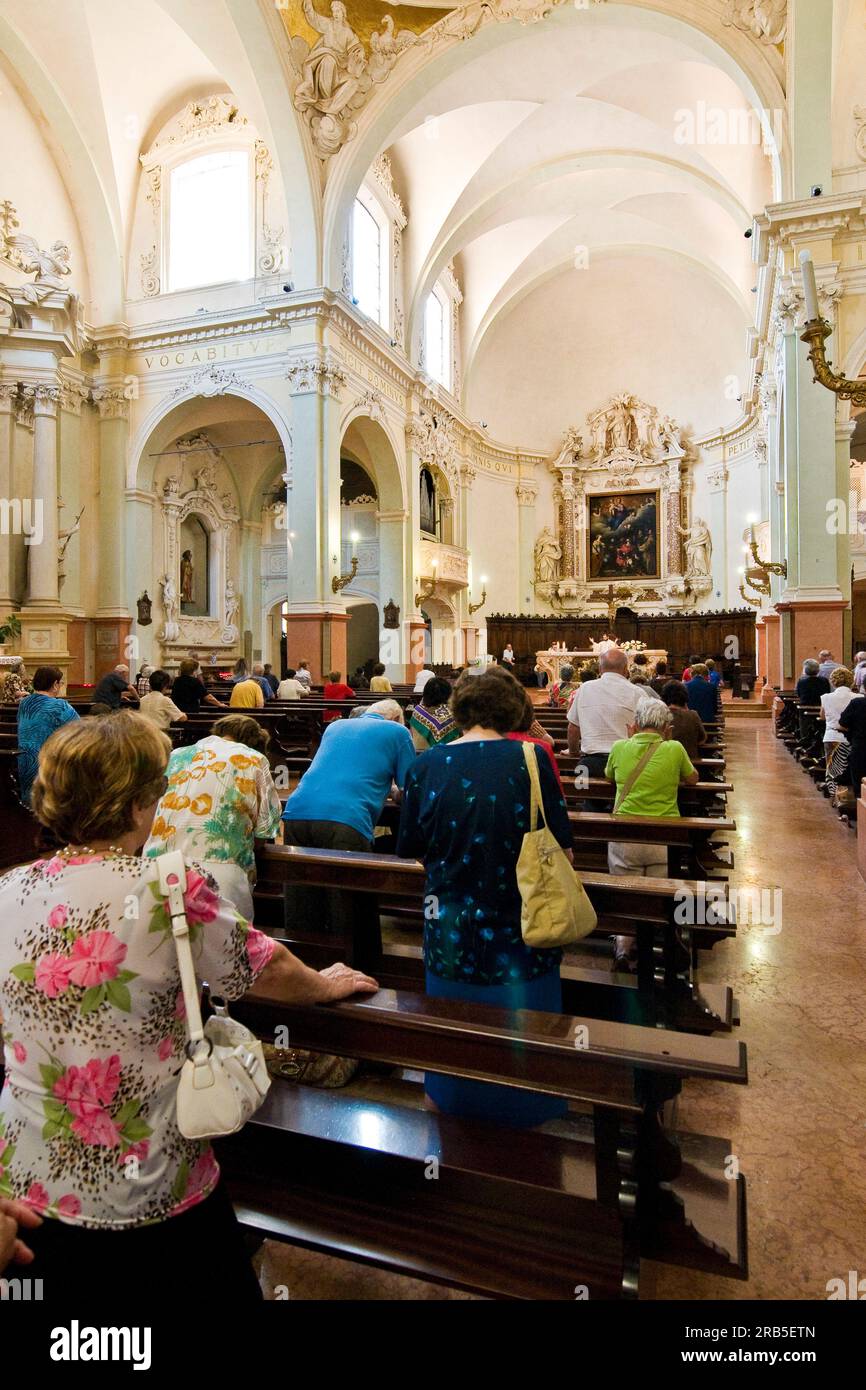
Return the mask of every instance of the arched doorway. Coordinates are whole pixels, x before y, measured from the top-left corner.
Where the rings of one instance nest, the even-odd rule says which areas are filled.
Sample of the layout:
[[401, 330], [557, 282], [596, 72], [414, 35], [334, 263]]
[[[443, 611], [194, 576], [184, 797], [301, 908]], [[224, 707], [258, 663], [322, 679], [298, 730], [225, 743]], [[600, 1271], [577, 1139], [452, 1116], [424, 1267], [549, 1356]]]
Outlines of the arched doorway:
[[133, 481], [127, 501], [126, 586], [128, 607], [134, 612], [136, 597], [146, 590], [153, 600], [153, 623], [134, 632], [139, 645], [134, 657], [173, 669], [193, 649], [204, 665], [226, 667], [238, 658], [279, 660], [266, 634], [266, 612], [287, 594], [287, 551], [285, 526], [263, 546], [262, 517], [274, 479], [287, 470], [281, 429], [259, 405], [244, 397], [226, 393], [218, 396], [189, 396], [159, 416], [148, 433], [142, 432], [131, 459]]
[[[347, 570], [353, 553], [359, 557], [358, 577], [342, 592], [351, 612], [347, 634], [349, 667], [380, 656], [392, 681], [405, 679], [406, 670], [402, 653], [407, 646], [406, 619], [411, 607], [406, 597], [411, 560], [404, 481], [395, 446], [384, 424], [363, 414], [348, 420], [341, 445], [341, 505], [344, 558]], [[391, 601], [401, 610], [401, 641], [383, 643], [384, 609]], [[376, 606], [376, 633], [372, 641], [371, 615], [356, 611], [366, 602]], [[358, 539], [353, 543], [349, 538], [353, 531]]]
[[422, 611], [425, 627], [424, 655], [425, 663], [435, 666], [461, 666], [464, 660], [463, 643], [463, 634], [451, 605], [437, 596], [425, 599]]
[[347, 676], [351, 685], [351, 678], [358, 668], [364, 668], [366, 674], [369, 679], [370, 669], [379, 659], [379, 610], [377, 604], [368, 600], [361, 600], [350, 604], [348, 611], [349, 617], [347, 632]]

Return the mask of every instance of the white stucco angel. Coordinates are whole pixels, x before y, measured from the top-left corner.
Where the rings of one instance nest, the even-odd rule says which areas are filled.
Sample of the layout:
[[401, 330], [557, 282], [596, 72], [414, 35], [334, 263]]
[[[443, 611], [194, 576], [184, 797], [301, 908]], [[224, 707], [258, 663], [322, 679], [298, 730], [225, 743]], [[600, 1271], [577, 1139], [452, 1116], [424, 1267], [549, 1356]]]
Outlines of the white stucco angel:
[[34, 238], [27, 235], [16, 235], [6, 238], [6, 247], [12, 250], [14, 261], [25, 274], [35, 273], [35, 281], [20, 287], [20, 293], [29, 303], [39, 303], [50, 294], [58, 290], [65, 291], [64, 278], [71, 274], [69, 245], [61, 241], [56, 241], [49, 250], [42, 250]]
[[690, 528], [675, 527], [684, 540], [687, 559], [687, 574], [704, 577], [711, 576], [712, 539], [710, 531], [705, 521], [695, 517]]

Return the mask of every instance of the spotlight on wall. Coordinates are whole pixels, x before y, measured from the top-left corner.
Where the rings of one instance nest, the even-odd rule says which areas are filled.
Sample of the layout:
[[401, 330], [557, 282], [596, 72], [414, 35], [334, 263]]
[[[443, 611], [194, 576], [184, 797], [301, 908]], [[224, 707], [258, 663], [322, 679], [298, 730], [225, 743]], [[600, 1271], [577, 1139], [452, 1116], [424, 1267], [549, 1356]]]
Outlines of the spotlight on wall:
[[821, 185], [815, 185], [811, 187], [810, 192], [812, 197], [819, 197], [823, 196], [823, 189]]
[[398, 345], [397, 339], [392, 337], [390, 340], [390, 346], [395, 349]]
[[294, 289], [294, 285], [292, 282], [288, 282], [282, 285], [283, 292], [288, 293], [292, 293]]
[[744, 237], [747, 239], [751, 239], [753, 235], [753, 228], [749, 227], [744, 233]]
[[481, 429], [488, 429], [488, 424], [486, 420], [480, 420], [479, 422]]

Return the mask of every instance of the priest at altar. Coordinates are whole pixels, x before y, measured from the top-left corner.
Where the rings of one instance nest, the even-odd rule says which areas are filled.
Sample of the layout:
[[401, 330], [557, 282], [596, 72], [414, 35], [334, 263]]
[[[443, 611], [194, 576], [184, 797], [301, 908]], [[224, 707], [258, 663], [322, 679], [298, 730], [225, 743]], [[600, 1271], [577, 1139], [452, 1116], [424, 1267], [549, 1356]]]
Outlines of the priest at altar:
[[562, 665], [580, 666], [584, 662], [596, 659], [610, 649], [620, 647], [631, 656], [640, 651], [654, 668], [659, 660], [667, 661], [667, 651], [660, 649], [648, 649], [628, 643], [620, 644], [617, 639], [605, 633], [600, 641], [591, 641], [591, 650], [567, 650], [564, 643], [554, 643], [548, 650], [536, 652], [536, 672], [543, 672], [547, 674], [551, 682], [558, 681]]

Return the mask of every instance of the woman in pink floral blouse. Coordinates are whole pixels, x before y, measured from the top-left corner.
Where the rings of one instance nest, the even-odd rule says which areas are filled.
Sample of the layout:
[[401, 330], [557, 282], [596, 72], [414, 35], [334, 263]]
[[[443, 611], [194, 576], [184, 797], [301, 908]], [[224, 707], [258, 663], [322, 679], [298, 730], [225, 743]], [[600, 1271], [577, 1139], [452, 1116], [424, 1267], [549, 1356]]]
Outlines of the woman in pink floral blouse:
[[[123, 1297], [189, 1299], [199, 1274], [223, 1298], [256, 1299], [259, 1291], [210, 1144], [184, 1139], [175, 1122], [176, 1085], [186, 1040], [183, 1001], [170, 923], [159, 894], [156, 862], [138, 858], [164, 787], [170, 741], [151, 722], [131, 712], [105, 720], [76, 721], [59, 729], [43, 746], [32, 802], [36, 815], [67, 847], [51, 857], [0, 876], [0, 996], [6, 1075], [0, 1099], [0, 1199], [20, 1203], [44, 1220], [25, 1235], [34, 1257], [27, 1274], [43, 1280], [44, 1298], [68, 1299], [71, 1286], [87, 1294], [114, 1292], [121, 1280]], [[376, 982], [342, 964], [316, 973], [241, 917], [199, 865], [190, 865], [186, 902], [198, 975], [218, 995], [237, 1000], [256, 981], [271, 996], [294, 1002], [326, 1002], [377, 989]]]

